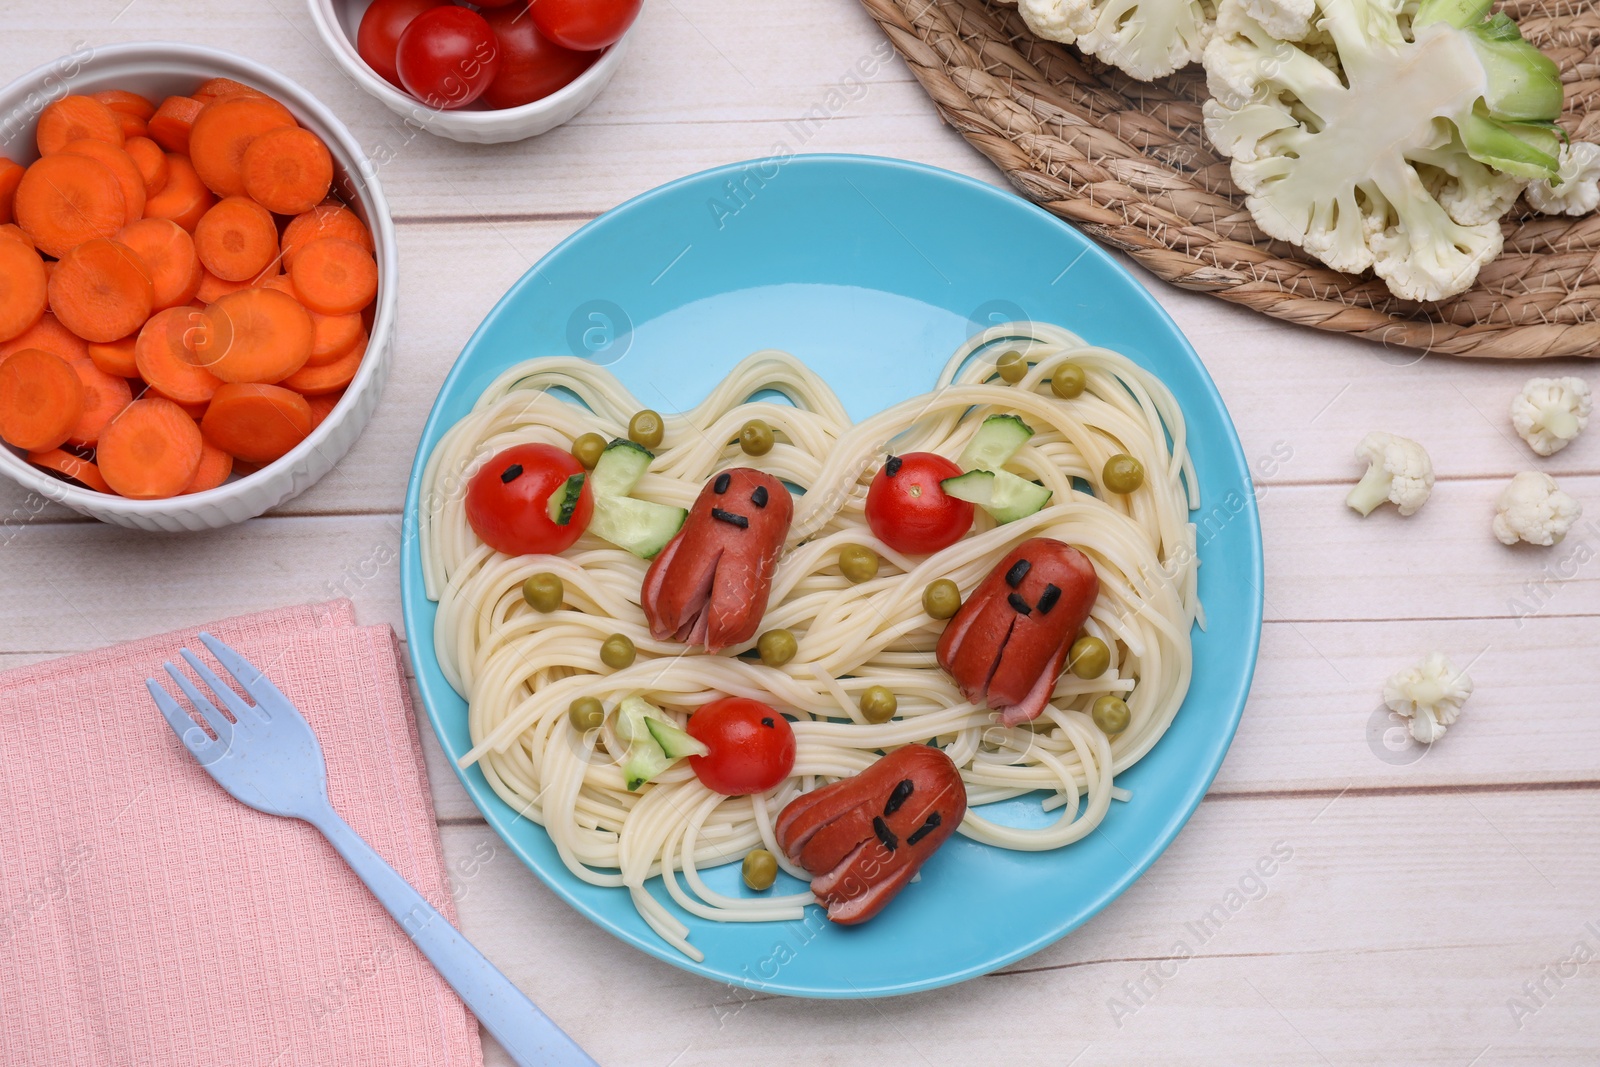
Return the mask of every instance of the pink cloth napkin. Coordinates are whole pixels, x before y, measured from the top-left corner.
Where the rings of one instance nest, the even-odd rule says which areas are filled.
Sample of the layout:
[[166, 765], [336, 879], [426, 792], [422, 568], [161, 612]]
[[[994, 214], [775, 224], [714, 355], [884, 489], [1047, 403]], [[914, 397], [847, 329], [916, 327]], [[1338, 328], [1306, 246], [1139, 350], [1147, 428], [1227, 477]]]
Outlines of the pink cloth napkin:
[[[199, 650], [193, 629], [0, 674], [0, 1064], [250, 1067], [478, 1065], [483, 1061], [475, 1023], [460, 1001], [316, 831], [301, 822], [262, 815], [233, 800], [187, 755], [151, 701], [142, 684], [185, 644]], [[206, 627], [265, 671], [306, 716], [318, 734], [328, 763], [330, 796], [336, 810], [448, 918], [456, 917], [397, 643], [389, 627], [357, 627], [348, 600], [229, 619]]]

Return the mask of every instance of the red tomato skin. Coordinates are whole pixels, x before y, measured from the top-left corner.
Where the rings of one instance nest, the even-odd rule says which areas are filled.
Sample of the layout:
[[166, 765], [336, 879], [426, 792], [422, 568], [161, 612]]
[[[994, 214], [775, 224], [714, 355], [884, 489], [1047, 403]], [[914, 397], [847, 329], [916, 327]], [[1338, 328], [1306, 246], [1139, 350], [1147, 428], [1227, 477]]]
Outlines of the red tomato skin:
[[[547, 511], [550, 497], [571, 476], [584, 470], [570, 453], [547, 444], [517, 445], [501, 452], [481, 468], [470, 481], [465, 502], [468, 521], [476, 533], [493, 548], [508, 555], [557, 554], [570, 547], [580, 537], [593, 515], [593, 497], [586, 479], [572, 518], [564, 527], [551, 520]], [[503, 475], [519, 464], [523, 472], [504, 482]]]
[[783, 716], [767, 705], [749, 698], [724, 697], [702, 706], [691, 715], [686, 728], [688, 733], [711, 748], [708, 756], [689, 756], [690, 766], [706, 787], [723, 795], [736, 796], [763, 792], [777, 786], [793, 770], [796, 744], [791, 726]]
[[485, 12], [484, 16], [494, 33], [501, 56], [498, 72], [481, 97], [490, 107], [498, 109], [520, 106], [550, 95], [569, 84], [598, 58], [598, 53], [576, 51], [562, 47], [544, 37], [530, 18], [525, 4], [518, 2], [516, 6]]
[[395, 64], [399, 38], [416, 16], [435, 7], [443, 6], [445, 0], [374, 0], [363, 15], [358, 29], [356, 42], [358, 53], [373, 71], [398, 88], [403, 88]]
[[[955, 463], [934, 453], [919, 452], [891, 458], [875, 476], [870, 486], [865, 506], [866, 519], [874, 535], [894, 550], [907, 554], [926, 554], [940, 551], [961, 539], [972, 525], [975, 505], [947, 495], [939, 484], [943, 479], [959, 476], [962, 472]], [[900, 461], [892, 477], [888, 470]]]
[[447, 110], [463, 107], [477, 100], [498, 72], [500, 56], [494, 33], [483, 16], [466, 8], [444, 5], [427, 11], [413, 19], [400, 38], [396, 54], [396, 66], [402, 86], [413, 96], [430, 107]]
[[594, 51], [610, 46], [623, 36], [635, 20], [642, 6], [642, 0], [534, 0], [530, 9], [540, 32], [550, 40], [566, 48], [581, 51]]

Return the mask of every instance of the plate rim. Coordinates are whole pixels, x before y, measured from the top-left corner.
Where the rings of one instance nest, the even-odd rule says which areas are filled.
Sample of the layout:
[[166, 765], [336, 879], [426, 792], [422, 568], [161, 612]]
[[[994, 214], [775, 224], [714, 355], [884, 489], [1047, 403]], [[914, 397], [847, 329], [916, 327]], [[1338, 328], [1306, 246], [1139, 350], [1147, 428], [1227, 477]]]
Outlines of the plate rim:
[[[811, 999], [865, 999], [902, 995], [946, 987], [993, 972], [1039, 951], [1087, 923], [1120, 896], [1164, 854], [1199, 807], [1231, 748], [1255, 677], [1264, 617], [1264, 562], [1262, 533], [1254, 482], [1234, 420], [1203, 360], [1167, 310], [1128, 268], [1076, 227], [1000, 186], [939, 167], [904, 159], [851, 153], [798, 153], [737, 161], [689, 174], [646, 190], [591, 219], [552, 247], [512, 283], [484, 316], [462, 346], [440, 386], [419, 436], [405, 495], [399, 560], [406, 647], [422, 708], [452, 770], [484, 820], [524, 866], [566, 905], [617, 940], [706, 980], [768, 993]], [[441, 719], [425, 682], [424, 666], [437, 670], [430, 624], [424, 660], [417, 609], [424, 592], [409, 572], [413, 556], [418, 553], [418, 519], [422, 476], [428, 457], [422, 444], [441, 432], [442, 400], [463, 373], [463, 359], [527, 280], [602, 223], [686, 186], [774, 164], [782, 166], [883, 168], [910, 171], [998, 201], [1011, 210], [1020, 207], [1077, 243], [1089, 254], [1128, 283], [1145, 311], [1159, 319], [1191, 360], [1209, 401], [1214, 405], [1228, 431], [1225, 450], [1244, 478], [1245, 551], [1254, 594], [1246, 600], [1249, 628], [1243, 674], [1227, 722], [1203, 773], [1195, 776], [1161, 823], [1149, 851], [1101, 890], [1092, 906], [1077, 916], [1064, 919], [1024, 944], [1011, 946], [987, 960], [933, 977], [865, 989], [820, 988], [713, 971], [662, 943], [618, 927], [559, 880], [546, 875], [540, 862], [527, 853], [508, 830], [523, 819], [484, 782], [474, 782], [451, 754]]]

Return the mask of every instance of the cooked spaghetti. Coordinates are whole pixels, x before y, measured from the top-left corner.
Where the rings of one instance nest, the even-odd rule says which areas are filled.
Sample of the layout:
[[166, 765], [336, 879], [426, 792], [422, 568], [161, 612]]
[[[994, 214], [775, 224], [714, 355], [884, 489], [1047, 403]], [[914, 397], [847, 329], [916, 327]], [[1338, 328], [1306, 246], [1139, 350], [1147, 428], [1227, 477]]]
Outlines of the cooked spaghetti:
[[[775, 843], [772, 823], [787, 802], [827, 781], [859, 773], [889, 748], [934, 742], [959, 766], [971, 803], [960, 833], [1014, 851], [1058, 849], [1088, 834], [1124, 794], [1112, 782], [1159, 741], [1184, 699], [1192, 673], [1190, 629], [1199, 619], [1194, 526], [1187, 519], [1199, 501], [1180, 410], [1163, 383], [1129, 359], [1048, 324], [1022, 322], [996, 327], [970, 339], [950, 358], [933, 389], [853, 425], [828, 385], [792, 355], [768, 350], [744, 359], [700, 405], [665, 419], [665, 441], [634, 495], [688, 508], [710, 475], [727, 466], [755, 465], [796, 488], [795, 514], [761, 629], [788, 628], [798, 639], [798, 655], [777, 669], [748, 656], [750, 642], [714, 656], [652, 637], [639, 603], [647, 562], [588, 533], [564, 554], [508, 557], [482, 543], [465, 518], [462, 487], [487, 458], [512, 445], [539, 442], [567, 448], [584, 432], [621, 437], [641, 404], [607, 371], [577, 357], [534, 358], [503, 373], [435, 448], [424, 473], [420, 544], [427, 594], [438, 601], [434, 643], [441, 670], [468, 703], [473, 762], [508, 806], [544, 827], [572, 874], [594, 885], [626, 887], [647, 924], [690, 957], [701, 959], [678, 915], [643, 888], [659, 874], [672, 900], [689, 914], [722, 922], [799, 919], [812, 894], [731, 896], [711, 890], [699, 873], [764, 846], [800, 879]], [[1077, 546], [1093, 561], [1101, 591], [1085, 630], [1111, 649], [1111, 669], [1089, 681], [1063, 673], [1042, 716], [1015, 728], [998, 725], [993, 711], [967, 703], [933, 656], [943, 624], [926, 615], [920, 598], [930, 580], [949, 578], [968, 594], [1013, 546], [1040, 534]], [[1042, 511], [1001, 526], [979, 511], [972, 533], [926, 558], [902, 556], [874, 537], [862, 514], [867, 485], [890, 451], [958, 455], [987, 414], [1017, 414], [1037, 432], [1006, 467], [1054, 491]], [[766, 794], [729, 797], [708, 790], [683, 761], [634, 792], [626, 789], [613, 719], [580, 735], [566, 713], [577, 697], [597, 697], [607, 710], [636, 693], [682, 724], [696, 707], [728, 694], [769, 702], [792, 719], [798, 752], [791, 776]], [[981, 806], [1026, 794], [1060, 814], [1042, 828], [1015, 828], [984, 817]], [[1099, 487], [1105, 461], [1117, 453], [1131, 454], [1149, 472], [1142, 489], [1123, 497]], [[530, 609], [520, 590], [527, 577], [548, 570], [565, 582], [565, 606], [547, 614]], [[839, 549], [848, 543], [869, 546], [883, 559], [876, 578], [854, 585], [839, 572]], [[1126, 700], [1132, 722], [1112, 739], [1095, 726], [1088, 708], [1106, 693]], [[898, 696], [898, 716], [880, 725], [863, 719], [857, 700], [869, 686], [886, 686]], [[742, 455], [736, 438], [750, 418], [769, 423], [778, 443], [759, 459]], [[1052, 370], [1068, 359], [1086, 371], [1087, 389], [1068, 401], [1050, 392]], [[599, 647], [614, 632], [630, 637], [639, 656], [620, 671], [601, 665]], [[1019, 350], [1030, 363], [1026, 379], [1009, 385], [996, 376], [996, 355]]]

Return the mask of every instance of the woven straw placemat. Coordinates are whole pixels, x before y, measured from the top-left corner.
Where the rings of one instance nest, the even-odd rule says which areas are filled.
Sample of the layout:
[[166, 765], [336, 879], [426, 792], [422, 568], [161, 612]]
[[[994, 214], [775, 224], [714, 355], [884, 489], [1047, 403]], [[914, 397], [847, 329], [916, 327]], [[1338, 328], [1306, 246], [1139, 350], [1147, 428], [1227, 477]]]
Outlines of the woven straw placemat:
[[[1394, 298], [1379, 278], [1338, 274], [1292, 245], [1270, 239], [1256, 228], [1222, 158], [1203, 136], [1201, 105], [1206, 96], [1203, 70], [1197, 65], [1150, 84], [1134, 80], [1065, 46], [1035, 38], [1014, 8], [988, 0], [863, 0], [948, 122], [1002, 169], [1024, 195], [1108, 245], [1124, 250], [1159, 277], [1187, 289], [1206, 292], [1292, 322], [1399, 346], [1466, 356], [1524, 358], [1600, 355], [1600, 217], [1537, 217], [1520, 204], [1505, 222], [1506, 251], [1483, 270], [1474, 289], [1446, 302], [1419, 304]], [[1562, 123], [1576, 140], [1600, 140], [1600, 5], [1591, 0], [1509, 0], [1503, 8], [1562, 69], [1568, 109]]]

